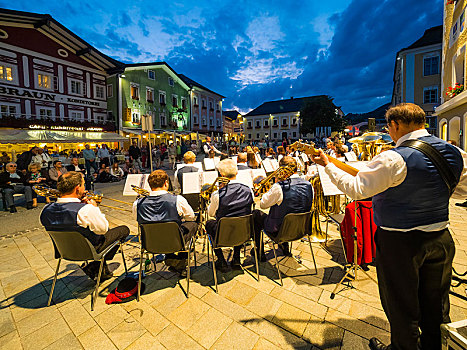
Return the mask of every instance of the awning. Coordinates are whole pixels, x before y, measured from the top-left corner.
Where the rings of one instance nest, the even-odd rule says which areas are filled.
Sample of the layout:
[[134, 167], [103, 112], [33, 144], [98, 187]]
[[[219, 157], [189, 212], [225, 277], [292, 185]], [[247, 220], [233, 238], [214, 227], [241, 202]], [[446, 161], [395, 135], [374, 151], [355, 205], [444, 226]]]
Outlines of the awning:
[[92, 142], [96, 143], [107, 142], [124, 142], [128, 139], [116, 133], [104, 132], [67, 131], [41, 130], [11, 129], [0, 129], [0, 143], [4, 144], [13, 143], [11, 144], [26, 143], [71, 143]]

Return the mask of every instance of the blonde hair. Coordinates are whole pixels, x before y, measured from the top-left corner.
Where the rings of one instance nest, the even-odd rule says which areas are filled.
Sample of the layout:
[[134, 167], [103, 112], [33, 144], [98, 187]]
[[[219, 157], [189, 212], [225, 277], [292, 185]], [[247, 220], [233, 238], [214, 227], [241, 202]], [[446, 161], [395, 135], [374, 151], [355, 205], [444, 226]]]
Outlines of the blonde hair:
[[196, 155], [191, 151], [188, 151], [184, 154], [183, 159], [185, 163], [194, 163], [196, 159]]
[[243, 163], [247, 161], [247, 153], [239, 153], [237, 157], [237, 163]]
[[237, 174], [238, 172], [237, 167], [235, 163], [232, 159], [226, 159], [221, 161], [220, 161], [217, 166], [218, 171], [220, 172], [221, 176], [229, 178], [234, 178]]
[[28, 165], [28, 171], [31, 172], [32, 172], [32, 169], [35, 168], [39, 170], [40, 168], [41, 170], [41, 164], [37, 163], [32, 163]]

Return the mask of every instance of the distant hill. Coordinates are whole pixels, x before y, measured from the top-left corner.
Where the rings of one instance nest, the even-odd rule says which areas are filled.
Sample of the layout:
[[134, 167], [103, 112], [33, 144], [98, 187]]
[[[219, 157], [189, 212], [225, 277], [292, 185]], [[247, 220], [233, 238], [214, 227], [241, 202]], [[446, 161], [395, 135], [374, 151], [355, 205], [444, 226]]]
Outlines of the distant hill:
[[384, 119], [385, 115], [385, 113], [389, 107], [391, 103], [387, 103], [370, 112], [364, 113], [350, 113], [346, 115], [346, 117], [350, 123], [351, 124], [355, 124], [360, 122], [367, 121], [369, 117], [370, 118], [380, 119]]

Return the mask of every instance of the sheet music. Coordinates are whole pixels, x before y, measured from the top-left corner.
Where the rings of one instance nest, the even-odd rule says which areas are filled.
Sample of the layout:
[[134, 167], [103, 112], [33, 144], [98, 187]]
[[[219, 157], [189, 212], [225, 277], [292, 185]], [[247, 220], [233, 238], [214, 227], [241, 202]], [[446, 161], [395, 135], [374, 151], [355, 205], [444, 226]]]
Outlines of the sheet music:
[[298, 169], [301, 171], [303, 171], [305, 167], [303, 161], [298, 157], [292, 157], [296, 160]]
[[141, 187], [149, 191], [151, 191], [151, 189], [148, 182], [147, 181], [148, 174], [128, 174], [125, 183], [123, 192], [123, 196], [135, 196], [138, 194], [132, 189], [132, 185], [139, 187]]
[[237, 162], [237, 156], [232, 156], [231, 158], [236, 164]]
[[252, 174], [252, 179], [253, 181], [256, 177], [261, 176], [265, 178], [266, 177], [266, 173], [265, 170], [260, 168], [261, 169], [253, 169], [251, 170]]
[[218, 176], [218, 172], [216, 171], [211, 171], [207, 172], [204, 172], [201, 176], [201, 186], [205, 184], [211, 184], [215, 181]]
[[200, 172], [196, 172], [194, 173], [183, 173], [183, 185], [182, 194], [185, 194], [200, 193], [201, 186], [200, 179], [202, 174], [205, 174]]
[[261, 164], [262, 162], [262, 160], [260, 154], [256, 153], [255, 152], [255, 157], [257, 162], [259, 163], [257, 164]]
[[214, 164], [217, 168], [217, 166], [220, 161], [220, 157], [214, 157]]
[[262, 165], [266, 173], [270, 173], [274, 171], [274, 169], [273, 165], [271, 161], [271, 159], [264, 159], [262, 163]]
[[358, 161], [356, 154], [352, 151], [350, 152], [345, 152], [344, 154], [346, 159], [350, 162], [354, 162]]
[[305, 163], [309, 161], [309, 159], [306, 153], [301, 153], [301, 154], [300, 156], [303, 161], [304, 163], [305, 161]]
[[203, 160], [204, 166], [205, 171], [210, 171], [215, 170], [215, 166], [214, 159], [210, 158], [206, 158]]
[[203, 164], [200, 162], [195, 162], [192, 164], [178, 163], [176, 169], [177, 170], [181, 169], [180, 168], [185, 166], [188, 165], [196, 167], [200, 170], [200, 172], [204, 171], [203, 168]]
[[250, 187], [251, 188], [253, 188], [252, 171], [253, 170], [240, 170], [237, 175], [236, 180], [241, 183]]
[[278, 160], [274, 159], [272, 159], [271, 162], [272, 166], [274, 170], [274, 171], [278, 169], [279, 168], [279, 164]]
[[319, 176], [321, 181], [324, 196], [339, 195], [344, 193], [338, 189], [331, 181], [330, 177], [326, 174], [325, 169], [323, 166], [319, 166], [317, 167]]

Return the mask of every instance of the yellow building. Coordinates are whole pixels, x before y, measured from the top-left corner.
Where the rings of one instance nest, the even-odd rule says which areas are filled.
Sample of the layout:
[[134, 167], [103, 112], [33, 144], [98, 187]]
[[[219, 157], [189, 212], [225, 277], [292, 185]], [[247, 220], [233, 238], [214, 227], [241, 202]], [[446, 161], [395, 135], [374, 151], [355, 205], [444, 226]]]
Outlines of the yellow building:
[[[462, 0], [454, 1], [450, 4], [445, 0], [443, 22], [442, 76], [442, 104], [436, 108], [436, 114], [438, 118], [439, 137], [445, 140], [455, 140], [461, 148], [465, 150], [467, 143], [467, 92], [465, 86], [467, 31], [465, 19], [466, 15], [467, 0]], [[459, 84], [457, 89], [455, 84]]]

